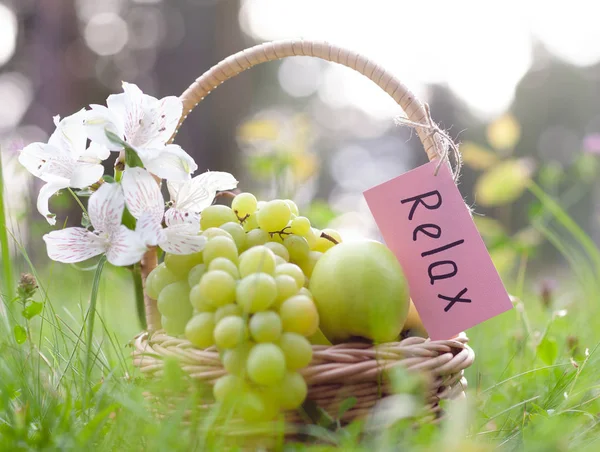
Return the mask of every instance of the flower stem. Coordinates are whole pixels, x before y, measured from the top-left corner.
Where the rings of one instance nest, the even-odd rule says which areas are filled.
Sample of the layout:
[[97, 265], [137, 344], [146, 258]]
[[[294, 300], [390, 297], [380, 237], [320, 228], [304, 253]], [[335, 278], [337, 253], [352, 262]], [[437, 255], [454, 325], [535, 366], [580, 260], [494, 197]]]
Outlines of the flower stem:
[[79, 198], [73, 191], [71, 188], [68, 188], [68, 190], [76, 201], [77, 203], [80, 207], [85, 215], [88, 215], [87, 210]]
[[85, 369], [84, 376], [83, 399], [84, 405], [87, 405], [87, 393], [89, 381], [92, 356], [94, 355], [93, 350], [93, 333], [96, 311], [96, 307], [101, 274], [105, 263], [106, 263], [106, 256], [103, 254], [98, 263], [93, 282], [89, 308], [86, 317], [87, 323]]
[[144, 284], [142, 278], [141, 265], [138, 263], [133, 265], [132, 273], [135, 295], [137, 315], [142, 328], [145, 330], [147, 326], [146, 323], [145, 311], [144, 296]]
[[[6, 313], [9, 313], [9, 301], [15, 294], [12, 266], [9, 250], [8, 233], [8, 228], [5, 203], [4, 200], [4, 183], [2, 167], [2, 160], [0, 155], [0, 255], [2, 262], [2, 283], [0, 289], [4, 291], [4, 296], [2, 297], [0, 292], [0, 297], [5, 303], [5, 309], [2, 310]], [[5, 319], [7, 323], [6, 327], [10, 328], [9, 319], [8, 321], [9, 316], [7, 314]]]

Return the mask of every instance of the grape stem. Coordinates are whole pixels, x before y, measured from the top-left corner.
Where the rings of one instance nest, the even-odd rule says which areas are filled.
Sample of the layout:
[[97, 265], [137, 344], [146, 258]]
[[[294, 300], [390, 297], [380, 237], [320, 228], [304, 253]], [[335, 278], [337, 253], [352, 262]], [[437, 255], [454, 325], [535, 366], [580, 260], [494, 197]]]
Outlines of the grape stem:
[[234, 211], [241, 225], [242, 224], [250, 217], [250, 214], [247, 214], [243, 217], [242, 218], [237, 215], [237, 211]]
[[336, 240], [336, 239], [329, 235], [323, 232], [322, 231], [320, 237], [323, 238], [324, 238], [330, 241], [336, 245], [340, 243]]
[[269, 232], [269, 234], [271, 238], [276, 234], [278, 234], [281, 240], [283, 235], [290, 235], [293, 233], [289, 232], [285, 232], [287, 231], [285, 230], [290, 228], [290, 226], [286, 226], [286, 227], [279, 231]]

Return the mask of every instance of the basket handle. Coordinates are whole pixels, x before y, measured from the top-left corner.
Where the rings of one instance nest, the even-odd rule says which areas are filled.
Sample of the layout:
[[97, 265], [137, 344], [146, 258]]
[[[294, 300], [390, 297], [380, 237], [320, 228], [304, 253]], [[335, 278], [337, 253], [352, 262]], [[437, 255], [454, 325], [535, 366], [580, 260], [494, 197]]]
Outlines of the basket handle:
[[[373, 81], [399, 104], [413, 125], [424, 124], [432, 125], [428, 111], [425, 107], [401, 81], [369, 59], [352, 51], [334, 45], [324, 41], [315, 41], [295, 39], [263, 43], [247, 49], [230, 56], [211, 68], [194, 81], [191, 85], [180, 97], [183, 103], [183, 113], [176, 130], [169, 142], [173, 140], [183, 122], [194, 108], [211, 92], [225, 81], [258, 64], [293, 56], [310, 56], [341, 64], [357, 71]], [[421, 127], [415, 127], [429, 160], [433, 160], [444, 154], [443, 146], [428, 129]], [[155, 302], [145, 293], [145, 307], [148, 332], [153, 332], [161, 327], [160, 316]], [[142, 276], [144, 283], [148, 274], [156, 265], [156, 252], [152, 250], [147, 253], [142, 262]]]
[[[334, 45], [324, 41], [314, 41], [298, 39], [293, 39], [263, 43], [247, 49], [230, 56], [211, 68], [194, 81], [191, 85], [180, 97], [183, 103], [183, 114], [172, 140], [183, 122], [194, 108], [211, 92], [225, 81], [250, 68], [261, 63], [272, 61], [292, 56], [306, 56], [315, 57], [341, 64], [357, 71], [374, 82], [398, 103], [412, 123], [419, 124], [428, 124], [430, 120], [428, 113], [425, 107], [402, 82], [386, 70], [367, 58], [352, 51]], [[434, 160], [444, 153], [440, 143], [424, 128], [416, 127], [417, 134], [422, 143], [429, 160]]]

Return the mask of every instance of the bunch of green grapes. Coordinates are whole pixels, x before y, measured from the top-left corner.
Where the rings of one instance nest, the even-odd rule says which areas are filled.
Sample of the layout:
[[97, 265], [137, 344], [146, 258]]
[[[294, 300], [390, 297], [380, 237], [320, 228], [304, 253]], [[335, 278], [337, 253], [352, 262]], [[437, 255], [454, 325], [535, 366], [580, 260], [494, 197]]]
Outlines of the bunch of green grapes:
[[311, 341], [318, 329], [318, 313], [307, 286], [313, 267], [324, 252], [342, 240], [336, 231], [328, 229], [321, 231], [314, 228], [306, 217], [300, 216], [296, 204], [290, 200], [259, 202], [251, 193], [241, 193], [233, 199], [232, 206], [212, 205], [201, 213], [201, 232], [208, 240], [202, 253], [183, 256], [167, 254], [164, 262], [149, 275], [146, 287], [147, 293], [157, 300], [164, 328], [169, 335], [179, 336], [183, 334], [197, 348], [217, 347], [227, 374], [215, 382], [214, 395], [217, 401], [231, 407], [247, 421], [273, 419], [280, 411], [297, 408], [305, 399], [307, 391], [306, 383], [298, 371], [310, 363], [312, 356]]

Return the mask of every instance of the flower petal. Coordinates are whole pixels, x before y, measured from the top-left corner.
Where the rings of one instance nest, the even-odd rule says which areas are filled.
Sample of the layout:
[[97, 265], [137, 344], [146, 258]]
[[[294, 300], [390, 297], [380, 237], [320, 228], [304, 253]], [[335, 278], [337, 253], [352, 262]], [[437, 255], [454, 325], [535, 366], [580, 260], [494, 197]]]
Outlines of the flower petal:
[[88, 147], [81, 155], [79, 160], [94, 163], [98, 163], [105, 160], [109, 158], [110, 154], [110, 149], [102, 145], [92, 141]]
[[148, 129], [146, 133], [146, 142], [142, 145], [149, 148], [164, 146], [172, 136], [176, 129], [182, 114], [183, 108], [182, 100], [175, 96], [168, 96], [154, 103], [146, 112], [144, 120], [145, 128]]
[[19, 152], [19, 162], [32, 174], [37, 177], [40, 177], [40, 170], [43, 165], [51, 156], [50, 149], [46, 143], [36, 142], [28, 145]]
[[160, 242], [165, 239], [165, 237], [161, 223], [156, 221], [150, 213], [143, 213], [137, 221], [136, 224], [136, 232], [144, 243], [149, 246], [156, 246]]
[[159, 186], [157, 182], [151, 174], [143, 168], [136, 167], [134, 168], [127, 168], [124, 172], [122, 180], [122, 185], [126, 204], [130, 212], [136, 219], [140, 218], [142, 214], [147, 213], [154, 222], [160, 224], [163, 218], [165, 202]]
[[196, 226], [196, 230], [200, 230], [200, 214], [197, 212], [193, 212], [181, 210], [175, 208], [171, 208], [166, 211], [165, 216], [165, 222], [167, 226], [170, 226], [178, 224], [190, 224]]
[[52, 214], [49, 210], [49, 200], [55, 193], [69, 186], [66, 183], [54, 182], [47, 183], [40, 189], [37, 200], [37, 208], [40, 214], [45, 217], [45, 218], [50, 225], [55, 225], [56, 223], [55, 214]]
[[[67, 151], [70, 157], [75, 160], [85, 151], [87, 140], [87, 132], [84, 123], [86, 115], [85, 108], [75, 113], [62, 119], [57, 123], [57, 127], [53, 134], [49, 138], [48, 144], [62, 150]], [[58, 120], [55, 117], [55, 122]]]
[[[138, 146], [145, 142], [143, 137], [145, 125], [144, 124], [145, 108], [148, 96], [144, 95], [137, 85], [125, 82], [123, 82], [123, 100], [125, 115], [123, 118], [125, 140], [133, 146]], [[113, 104], [118, 103], [113, 99]]]
[[103, 183], [98, 190], [91, 195], [88, 204], [88, 212], [90, 220], [96, 231], [109, 233], [118, 229], [121, 224], [122, 215], [124, 210], [124, 198], [123, 191], [120, 185], [116, 183]]
[[46, 145], [46, 149], [49, 153], [51, 155], [39, 169], [39, 178], [47, 182], [51, 182], [59, 180], [64, 181], [69, 181], [72, 176], [74, 167], [76, 160], [72, 156], [70, 152], [64, 149], [55, 147], [50, 144]]
[[123, 148], [119, 145], [109, 140], [106, 135], [106, 129], [123, 138], [124, 134], [124, 128], [122, 120], [105, 106], [92, 104], [94, 105], [90, 105], [91, 109], [86, 112], [85, 119], [85, 127], [88, 138], [92, 141], [108, 148], [113, 151], [117, 151]]
[[158, 245], [166, 252], [173, 254], [189, 254], [198, 252], [202, 250], [207, 240], [206, 237], [199, 235], [198, 229], [189, 224], [177, 224], [179, 225], [170, 226], [164, 229], [164, 238]]
[[80, 162], [75, 163], [71, 177], [69, 186], [75, 188], [85, 188], [97, 182], [104, 175], [104, 167], [100, 164]]
[[123, 225], [121, 225], [109, 235], [109, 245], [106, 253], [108, 261], [112, 264], [118, 266], [124, 266], [131, 265], [140, 261], [147, 249], [141, 238], [136, 232], [129, 229]]
[[217, 191], [233, 189], [237, 187], [238, 181], [230, 174], [225, 172], [209, 171], [193, 177], [190, 181], [180, 182], [173, 182], [169, 181], [167, 185], [170, 193], [171, 199], [176, 208], [192, 212], [200, 212], [205, 208], [212, 204]]
[[188, 180], [191, 174], [197, 169], [197, 165], [191, 156], [184, 151], [180, 146], [171, 144], [161, 149], [139, 149], [138, 153], [146, 169], [162, 179], [173, 180]]
[[43, 240], [46, 242], [48, 256], [53, 260], [65, 263], [71, 263], [80, 262], [101, 254], [106, 250], [107, 244], [107, 240], [83, 228], [73, 227], [61, 230], [53, 231], [43, 236]]

